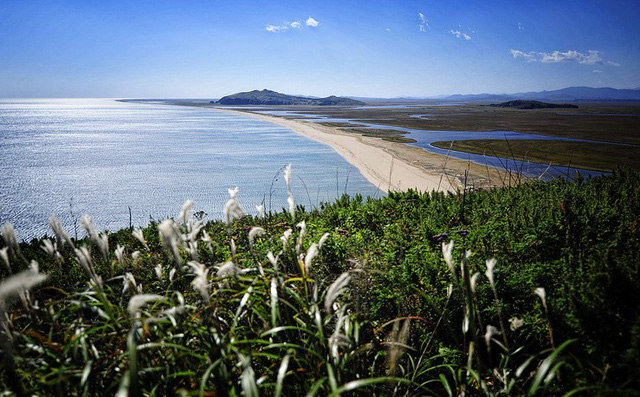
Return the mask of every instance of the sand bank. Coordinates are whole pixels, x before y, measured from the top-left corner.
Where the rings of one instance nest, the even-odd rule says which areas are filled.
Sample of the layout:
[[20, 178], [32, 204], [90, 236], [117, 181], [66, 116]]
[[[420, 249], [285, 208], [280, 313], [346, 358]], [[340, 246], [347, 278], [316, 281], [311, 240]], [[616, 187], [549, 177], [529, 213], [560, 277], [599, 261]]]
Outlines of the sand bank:
[[465, 171], [467, 175], [467, 186], [488, 186], [492, 184], [491, 180], [500, 180], [496, 171], [470, 162], [432, 153], [420, 148], [400, 143], [385, 141], [380, 139], [342, 131], [337, 128], [325, 126], [309, 121], [297, 120], [230, 109], [212, 108], [215, 110], [239, 114], [284, 126], [306, 137], [330, 146], [349, 163], [356, 167], [366, 179], [383, 191], [402, 191], [410, 189], [429, 192], [433, 190], [454, 192], [463, 189]]

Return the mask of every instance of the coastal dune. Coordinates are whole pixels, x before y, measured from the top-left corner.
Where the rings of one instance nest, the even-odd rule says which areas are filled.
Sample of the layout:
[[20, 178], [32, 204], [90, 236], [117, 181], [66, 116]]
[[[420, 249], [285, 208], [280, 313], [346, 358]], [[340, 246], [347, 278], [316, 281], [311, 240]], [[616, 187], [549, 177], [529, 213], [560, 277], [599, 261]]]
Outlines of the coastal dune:
[[366, 179], [383, 191], [404, 191], [410, 189], [426, 192], [434, 191], [453, 192], [464, 189], [464, 182], [466, 173], [467, 186], [476, 185], [492, 186], [496, 180], [500, 180], [497, 170], [484, 167], [470, 162], [432, 153], [420, 148], [403, 144], [341, 131], [337, 128], [325, 126], [312, 122], [222, 108], [213, 108], [214, 110], [238, 114], [277, 124], [290, 129], [299, 134], [331, 147], [348, 162], [357, 168]]

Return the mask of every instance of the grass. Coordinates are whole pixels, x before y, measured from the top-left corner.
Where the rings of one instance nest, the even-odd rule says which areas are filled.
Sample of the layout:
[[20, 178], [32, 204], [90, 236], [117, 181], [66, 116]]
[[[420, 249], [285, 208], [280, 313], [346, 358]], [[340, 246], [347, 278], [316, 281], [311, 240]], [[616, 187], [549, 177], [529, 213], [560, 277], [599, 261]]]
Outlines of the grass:
[[580, 142], [535, 140], [472, 140], [450, 142], [450, 141], [432, 143], [433, 146], [445, 149], [450, 149], [469, 153], [494, 156], [511, 159], [522, 160], [557, 166], [568, 167], [609, 172], [616, 168], [624, 167], [636, 169], [640, 169], [640, 146], [618, 146]]
[[379, 200], [345, 197], [307, 213], [302, 206], [256, 218], [238, 213], [233, 192], [225, 208], [228, 222], [201, 223], [191, 217], [188, 202], [175, 220], [153, 222], [143, 229], [100, 233], [87, 218], [82, 223], [89, 237], [83, 240], [70, 239], [52, 219], [53, 239], [18, 244], [10, 227], [3, 228], [1, 250], [9, 265], [2, 269], [0, 289], [3, 358], [0, 387], [17, 395], [261, 395], [463, 395], [556, 395], [568, 393], [631, 395], [640, 388], [640, 222], [640, 173], [621, 170], [608, 177], [528, 183], [517, 187], [450, 194], [393, 193]]

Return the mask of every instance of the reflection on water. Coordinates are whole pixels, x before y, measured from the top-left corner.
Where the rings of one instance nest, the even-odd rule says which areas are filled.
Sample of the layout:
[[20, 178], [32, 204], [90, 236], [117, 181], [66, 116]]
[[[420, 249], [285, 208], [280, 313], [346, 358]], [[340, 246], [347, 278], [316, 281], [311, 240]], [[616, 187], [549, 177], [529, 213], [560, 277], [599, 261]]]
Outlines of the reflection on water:
[[60, 217], [65, 227], [73, 233], [73, 220], [88, 212], [100, 229], [115, 230], [129, 226], [129, 206], [132, 213], [134, 225], [146, 225], [151, 217], [158, 219], [177, 214], [186, 199], [195, 200], [195, 211], [206, 211], [208, 219], [221, 218], [222, 208], [228, 198], [227, 187], [240, 186], [238, 199], [248, 213], [255, 213], [255, 206], [264, 202], [266, 210], [287, 207], [284, 183], [278, 170], [289, 162], [293, 164], [292, 188], [296, 202], [307, 207], [331, 200], [343, 193], [382, 196], [381, 192], [330, 148], [303, 137], [284, 127], [238, 115], [195, 108], [149, 104], [123, 103], [110, 100], [0, 100], [0, 157], [2, 161], [0, 176], [0, 224], [11, 220], [22, 238], [40, 236], [47, 232], [47, 219], [53, 212]]

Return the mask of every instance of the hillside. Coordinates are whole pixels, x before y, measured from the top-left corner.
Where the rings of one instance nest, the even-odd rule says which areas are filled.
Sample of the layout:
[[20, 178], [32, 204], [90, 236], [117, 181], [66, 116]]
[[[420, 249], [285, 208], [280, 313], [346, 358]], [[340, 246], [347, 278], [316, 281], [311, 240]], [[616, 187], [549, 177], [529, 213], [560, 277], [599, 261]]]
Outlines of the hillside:
[[496, 101], [525, 100], [564, 102], [613, 102], [640, 101], [640, 89], [618, 89], [606, 87], [599, 88], [589, 87], [568, 87], [562, 89], [546, 91], [532, 92], [525, 92], [510, 94], [459, 94], [448, 96], [441, 99], [460, 101]]
[[243, 216], [233, 192], [225, 210], [227, 221], [202, 223], [190, 215], [186, 204], [176, 221], [167, 220], [139, 229], [100, 234], [88, 220], [82, 223], [92, 237], [80, 241], [70, 238], [56, 219], [49, 220], [56, 237], [19, 244], [12, 227], [4, 226], [0, 243], [4, 266], [0, 266], [0, 333], [4, 351], [0, 390], [14, 390], [16, 395], [304, 395], [312, 391], [319, 395], [460, 395], [471, 390], [473, 395], [564, 395], [581, 391], [591, 395], [634, 395], [640, 386], [640, 230], [637, 215], [640, 210], [640, 173], [621, 171], [607, 177], [530, 183], [515, 187], [453, 194], [404, 192], [378, 199], [348, 198], [305, 212], [302, 206], [260, 217]]
[[536, 109], [559, 108], [568, 108], [577, 109], [578, 106], [570, 104], [558, 104], [527, 100], [514, 100], [495, 104], [491, 104], [487, 106], [494, 107], [504, 108], [525, 109]]
[[364, 102], [348, 98], [332, 96], [324, 98], [315, 98], [295, 96], [285, 94], [265, 89], [261, 90], [255, 90], [248, 92], [242, 92], [226, 96], [216, 101], [212, 101], [209, 103], [227, 105], [304, 105], [327, 106], [356, 106], [363, 105]]

